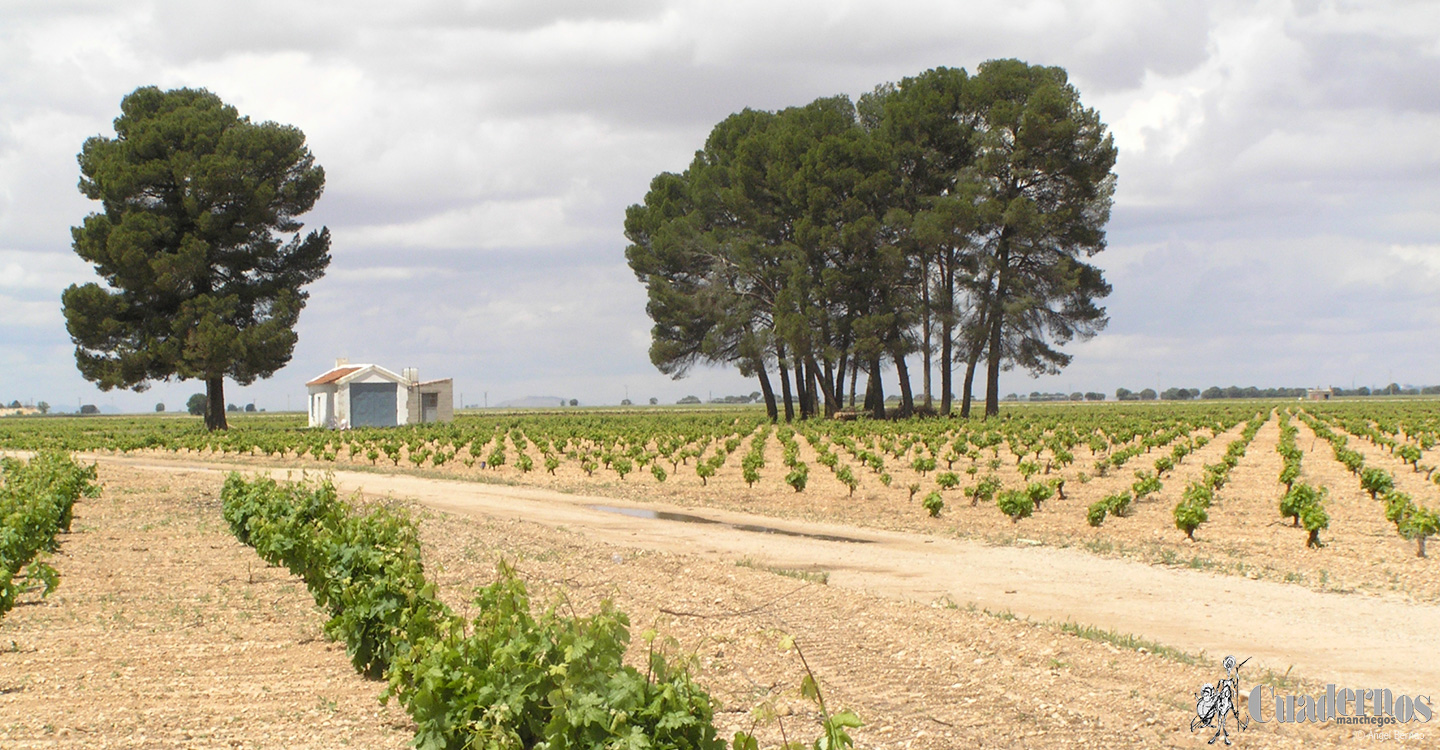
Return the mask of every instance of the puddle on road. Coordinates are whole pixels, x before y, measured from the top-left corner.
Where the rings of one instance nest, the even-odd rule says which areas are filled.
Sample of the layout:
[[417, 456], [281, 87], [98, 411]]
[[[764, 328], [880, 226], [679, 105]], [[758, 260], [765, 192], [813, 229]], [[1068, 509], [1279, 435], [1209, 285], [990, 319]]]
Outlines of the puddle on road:
[[734, 524], [688, 514], [652, 510], [648, 509], [601, 505], [588, 505], [590, 509], [638, 518], [724, 526], [746, 532], [774, 534], [827, 541], [861, 544], [873, 543], [873, 540], [814, 533], [800, 532], [753, 524]]

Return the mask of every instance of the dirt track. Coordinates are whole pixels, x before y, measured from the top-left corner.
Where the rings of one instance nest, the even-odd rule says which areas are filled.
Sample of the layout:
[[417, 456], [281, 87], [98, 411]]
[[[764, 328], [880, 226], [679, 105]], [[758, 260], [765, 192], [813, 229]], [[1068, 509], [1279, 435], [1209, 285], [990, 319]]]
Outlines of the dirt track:
[[[1097, 557], [1074, 549], [987, 546], [967, 541], [833, 525], [806, 524], [715, 510], [696, 511], [649, 504], [646, 508], [702, 517], [718, 524], [642, 518], [594, 509], [595, 505], [639, 507], [632, 503], [538, 489], [378, 473], [337, 471], [332, 474], [341, 491], [411, 499], [435, 509], [506, 520], [524, 520], [578, 532], [588, 539], [661, 552], [698, 555], [728, 562], [744, 559], [771, 566], [827, 571], [832, 586], [858, 589], [893, 598], [930, 602], [941, 599], [1040, 620], [1070, 621], [1136, 635], [1195, 654], [1254, 656], [1252, 665], [1282, 673], [1293, 666], [1297, 674], [1316, 681], [1435, 694], [1440, 686], [1440, 661], [1433, 659], [1433, 634], [1440, 631], [1440, 607], [1384, 597], [1322, 593], [1296, 586]], [[232, 471], [232, 465], [100, 455], [85, 458], [160, 471]], [[833, 541], [792, 534], [821, 534], [863, 541]], [[765, 533], [735, 528], [742, 525], [765, 526], [783, 533]], [[272, 469], [271, 474], [297, 476], [292, 470]]]

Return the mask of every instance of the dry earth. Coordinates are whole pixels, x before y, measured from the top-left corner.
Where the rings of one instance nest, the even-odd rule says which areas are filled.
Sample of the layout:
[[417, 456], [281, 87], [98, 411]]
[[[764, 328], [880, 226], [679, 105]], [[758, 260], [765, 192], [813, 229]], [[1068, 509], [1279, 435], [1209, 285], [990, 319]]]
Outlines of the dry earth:
[[101, 465], [102, 496], [77, 502], [73, 526], [52, 562], [62, 576], [60, 587], [45, 600], [31, 595], [0, 620], [0, 748], [405, 748], [412, 735], [405, 713], [375, 701], [377, 689], [351, 670], [343, 648], [324, 639], [322, 618], [304, 586], [282, 569], [271, 568], [231, 536], [220, 514], [219, 485], [211, 475], [169, 475]]
[[[1052, 547], [1080, 547], [1091, 554], [1293, 584], [1325, 592], [1385, 594], [1420, 603], [1440, 603], [1440, 561], [1416, 558], [1414, 543], [1401, 538], [1353, 477], [1335, 460], [1328, 443], [1319, 439], [1297, 418], [1306, 479], [1324, 481], [1333, 489], [1327, 506], [1333, 518], [1322, 550], [1307, 549], [1306, 534], [1279, 516], [1281, 457], [1274, 451], [1279, 437], [1278, 420], [1272, 416], [1255, 438], [1192, 542], [1174, 527], [1173, 510], [1188, 482], [1201, 478], [1203, 465], [1218, 462], [1231, 442], [1239, 438], [1243, 424], [1212, 438], [1165, 475], [1161, 492], [1135, 504], [1127, 518], [1110, 518], [1097, 530], [1086, 523], [1086, 508], [1098, 499], [1129, 488], [1137, 469], [1149, 469], [1168, 448], [1140, 454], [1120, 469], [1098, 476], [1088, 449], [1076, 446], [1076, 463], [1037, 478], [1064, 477], [1066, 497], [1053, 499], [1032, 517], [1014, 525], [992, 502], [973, 507], [959, 489], [946, 492], [943, 516], [931, 519], [920, 507], [920, 497], [935, 488], [936, 471], [921, 476], [902, 461], [886, 456], [890, 487], [841, 451], [861, 481], [854, 495], [816, 460], [816, 450], [800, 438], [800, 459], [810, 465], [809, 486], [799, 495], [783, 483], [782, 449], [773, 435], [767, 443], [767, 466], [760, 482], [749, 488], [742, 479], [739, 454], [748, 449], [748, 442], [704, 485], [692, 466], [681, 465], [661, 483], [641, 468], [624, 479], [603, 469], [588, 477], [574, 461], [564, 460], [553, 476], [538, 468], [526, 474], [515, 468], [515, 447], [507, 443], [511, 461], [501, 468], [466, 467], [457, 457], [443, 466], [413, 470], [403, 458], [395, 468], [382, 457], [375, 467], [363, 455], [352, 458], [342, 449], [335, 463], [307, 457], [270, 457], [140, 451], [129, 454], [168, 461], [177, 458], [240, 466], [281, 466], [318, 470], [338, 469], [459, 479], [489, 484], [541, 487], [568, 493], [736, 512], [814, 523], [829, 523], [975, 540], [994, 545], [1039, 544]], [[1440, 488], [1371, 444], [1353, 438], [1350, 442], [1372, 464], [1391, 469], [1399, 485], [1423, 505], [1440, 508]], [[1024, 486], [1015, 456], [1000, 445], [997, 469], [991, 471], [988, 449], [978, 464], [979, 474], [995, 473], [1008, 487]], [[962, 458], [953, 465], [965, 488], [976, 481], [963, 473], [971, 460]], [[912, 500], [907, 488], [913, 484], [922, 488]]]
[[[971, 546], [961, 563], [1009, 565], [1016, 583], [942, 570], [941, 578], [1003, 586], [990, 610], [1054, 597], [1033, 586], [1084, 561], [1180, 576], [1184, 585], [1115, 596], [1099, 610], [1154, 598], [1172, 614], [1225, 602], [1196, 596], [1192, 583], [1273, 587], [1239, 592], [1259, 617], [1287, 595], [1323, 597], [1312, 614], [1295, 615], [1299, 641], [1341, 637], [1315, 631], [1313, 616], [1343, 617], [1356, 606], [1378, 606], [1352, 623], [1389, 612], [1398, 622], [1370, 626], [1372, 639], [1394, 624], [1401, 640], [1413, 637], [1401, 621], [1425, 608], [1374, 597], [1323, 595], [1300, 587], [1101, 559], [1075, 550], [997, 547], [909, 534], [766, 520], [769, 525], [877, 539], [867, 545], [749, 532], [719, 526], [638, 519], [586, 509], [592, 501], [551, 492], [399, 477], [339, 475], [340, 482], [361, 481], [374, 493], [418, 498], [428, 561], [448, 600], [459, 605], [502, 557], [516, 562], [542, 603], [560, 600], [584, 613], [608, 597], [630, 613], [635, 633], [652, 628], [696, 656], [695, 671], [723, 708], [718, 719], [727, 732], [755, 725], [768, 742], [814, 736], [815, 716], [796, 691], [803, 671], [796, 654], [777, 648], [783, 634], [794, 636], [833, 706], [853, 707], [867, 723], [856, 735], [862, 748], [1201, 746], [1209, 734], [1188, 732], [1195, 690], [1221, 676], [1213, 662], [1193, 665], [962, 606], [976, 597], [925, 598], [923, 581], [888, 592], [881, 582], [892, 568], [921, 579], [934, 571], [898, 555], [953, 544], [930, 565]], [[101, 462], [105, 495], [78, 505], [76, 526], [55, 562], [65, 580], [52, 598], [16, 608], [0, 624], [0, 678], [0, 747], [273, 747], [403, 747], [410, 735], [404, 714], [375, 702], [381, 686], [353, 675], [342, 651], [319, 637], [320, 618], [298, 581], [265, 564], [227, 535], [217, 507], [220, 472], [195, 465], [161, 468], [154, 459]], [[1349, 745], [1367, 741], [1368, 730], [1269, 724], [1235, 734], [1242, 747]], [[864, 565], [817, 566], [831, 572], [829, 586], [767, 572], [764, 566], [809, 567], [802, 559], [826, 549], [881, 558], [879, 578], [865, 579]], [[1245, 657], [1252, 619], [1215, 611], [1238, 637], [1222, 645]], [[1366, 659], [1399, 667], [1404, 660], [1380, 651], [1351, 660], [1362, 676]], [[1433, 660], [1425, 655], [1416, 678], [1433, 694]], [[1323, 683], [1281, 684], [1280, 692], [1321, 692]], [[543, 523], [523, 519], [535, 504], [551, 508]], [[1241, 676], [1247, 686], [1262, 675], [1253, 661]], [[1354, 687], [1400, 687], [1396, 679]], [[472, 505], [473, 494], [492, 497], [489, 505]], [[1417, 647], [1435, 630], [1429, 629], [1408, 642]], [[1303, 676], [1328, 680], [1322, 668]], [[1097, 574], [1081, 569], [1078, 582]]]

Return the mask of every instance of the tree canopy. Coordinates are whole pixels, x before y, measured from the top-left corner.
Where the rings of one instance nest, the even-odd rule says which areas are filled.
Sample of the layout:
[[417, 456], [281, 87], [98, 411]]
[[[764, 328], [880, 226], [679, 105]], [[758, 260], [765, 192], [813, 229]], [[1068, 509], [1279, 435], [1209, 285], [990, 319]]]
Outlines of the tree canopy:
[[973, 378], [979, 361], [986, 362], [987, 414], [998, 413], [998, 373], [1017, 366], [1035, 374], [1057, 372], [1071, 361], [1059, 348], [1073, 339], [1092, 336], [1108, 322], [1098, 302], [1110, 288], [1089, 258], [1103, 249], [1114, 184], [1115, 149], [1095, 111], [1083, 107], [1062, 69], [997, 59], [981, 65], [975, 75], [941, 67], [876, 89], [855, 103], [841, 95], [774, 112], [744, 110], [718, 123], [685, 172], [658, 174], [643, 202], [627, 209], [628, 263], [647, 289], [654, 365], [677, 378], [699, 363], [735, 365], [744, 375], [757, 377], [772, 420], [779, 411], [769, 372], [778, 372], [786, 419], [836, 411], [856, 401], [858, 373], [865, 371], [864, 408], [884, 417], [886, 407], [879, 372], [892, 364], [899, 375], [901, 416], [916, 411], [906, 358], [920, 352], [924, 377], [921, 410], [930, 408], [932, 356], [939, 350], [942, 413], [950, 413], [953, 364], [966, 364], [961, 414], [968, 416]]
[[81, 192], [103, 206], [72, 230], [74, 252], [92, 264], [105, 284], [71, 285], [63, 294], [64, 312], [81, 374], [104, 390], [122, 387], [143, 391], [152, 380], [201, 379], [207, 384], [206, 426], [210, 429], [225, 429], [223, 381], [226, 376], [243, 385], [271, 375], [289, 361], [297, 338], [294, 328], [308, 295], [301, 287], [321, 277], [330, 261], [327, 228], [301, 235], [298, 217], [310, 210], [323, 192], [324, 170], [315, 163], [300, 129], [271, 122], [255, 123], [206, 90], [143, 87], [124, 97], [113, 137], [95, 136], [86, 141], [79, 155]]

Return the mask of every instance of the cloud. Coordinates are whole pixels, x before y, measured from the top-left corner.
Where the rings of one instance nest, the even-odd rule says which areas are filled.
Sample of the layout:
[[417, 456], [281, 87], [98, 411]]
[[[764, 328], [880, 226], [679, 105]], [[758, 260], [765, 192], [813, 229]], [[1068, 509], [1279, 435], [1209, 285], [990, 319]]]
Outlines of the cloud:
[[[98, 206], [77, 193], [75, 156], [87, 136], [109, 134], [121, 97], [140, 85], [207, 87], [251, 117], [298, 125], [327, 175], [327, 192], [306, 223], [332, 229], [334, 262], [301, 316], [299, 345], [288, 369], [233, 396], [279, 406], [339, 354], [453, 377], [470, 402], [552, 392], [593, 402], [637, 398], [748, 392], [755, 387], [732, 370], [703, 368], [675, 383], [649, 365], [644, 292], [624, 265], [623, 210], [641, 200], [655, 173], [684, 169], [714, 123], [745, 107], [776, 109], [835, 94], [854, 96], [937, 65], [968, 67], [1002, 56], [1061, 66], [1116, 136], [1118, 189], [1103, 265], [1115, 291], [1106, 302], [1113, 323], [1097, 339], [1068, 346], [1076, 362], [1056, 379], [1006, 373], [1001, 390], [1112, 390], [1162, 373], [1170, 385], [1311, 383], [1317, 378], [1432, 381], [1440, 363], [1425, 342], [1440, 323], [1440, 247], [1440, 144], [1440, 5], [1414, 2], [1064, 1], [793, 2], [632, 0], [625, 2], [236, 2], [220, 5], [167, 0], [0, 2], [0, 349], [6, 363], [0, 392], [55, 391], [52, 402], [96, 391], [78, 377], [58, 309], [60, 289], [95, 277], [70, 251], [69, 229]], [[181, 404], [195, 384], [158, 384], [150, 394], [102, 396], [148, 409], [158, 395]]]

